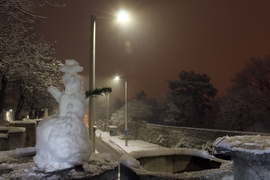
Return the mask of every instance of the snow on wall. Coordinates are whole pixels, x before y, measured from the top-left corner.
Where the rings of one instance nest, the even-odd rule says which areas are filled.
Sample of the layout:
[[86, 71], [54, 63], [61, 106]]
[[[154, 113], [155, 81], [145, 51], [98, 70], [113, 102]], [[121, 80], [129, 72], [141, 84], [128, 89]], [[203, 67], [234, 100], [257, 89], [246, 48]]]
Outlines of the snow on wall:
[[[171, 147], [180, 148], [188, 148], [203, 149], [207, 149], [206, 145], [207, 146], [211, 146], [216, 139], [220, 137], [226, 136], [247, 135], [255, 135], [259, 134], [264, 135], [270, 135], [270, 134], [262, 133], [231, 131], [218, 130], [208, 129], [196, 128], [182, 127], [168, 126], [160, 125], [145, 123], [141, 123], [139, 127], [133, 126], [132, 123], [129, 123], [129, 128], [132, 136], [134, 131], [139, 131], [135, 133], [138, 134], [137, 139], [161, 145], [161, 146], [171, 148]], [[131, 127], [137, 127], [135, 130]], [[160, 141], [160, 137], [162, 137], [162, 141]]]
[[236, 136], [228, 137], [230, 136], [222, 137], [218, 138], [213, 144], [214, 146], [223, 148], [223, 153], [234, 151], [247, 152], [254, 154], [254, 155], [259, 154], [270, 154], [270, 136], [266, 136], [257, 135], [253, 136]]

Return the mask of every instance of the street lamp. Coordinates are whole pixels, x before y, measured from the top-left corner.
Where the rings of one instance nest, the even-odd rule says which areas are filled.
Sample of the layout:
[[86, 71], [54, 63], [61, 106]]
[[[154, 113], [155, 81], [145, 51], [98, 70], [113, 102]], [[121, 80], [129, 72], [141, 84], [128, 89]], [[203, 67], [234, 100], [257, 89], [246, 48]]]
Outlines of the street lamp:
[[[91, 90], [95, 88], [95, 63], [96, 43], [96, 20], [99, 19], [99, 18], [94, 15], [91, 15], [91, 19], [90, 30], [91, 31], [90, 36], [90, 53], [89, 72], [89, 90]], [[89, 100], [89, 114], [88, 121], [89, 127], [90, 139], [92, 142], [92, 151], [94, 154], [95, 150], [95, 130], [94, 126], [95, 108], [95, 99], [90, 97]], [[125, 20], [125, 21], [128, 20], [128, 17], [125, 11], [121, 10], [118, 15], [117, 18], [117, 19], [122, 21]], [[111, 19], [109, 18], [104, 18], [107, 19]], [[91, 72], [92, 70], [92, 74]]]
[[[127, 127], [127, 123], [128, 109], [128, 101], [127, 103], [128, 96], [127, 91], [128, 93], [128, 84], [126, 79], [125, 81], [125, 128], [124, 132], [125, 138], [125, 146], [128, 146], [128, 139], [129, 131]], [[115, 76], [115, 80], [118, 80], [116, 81], [120, 80], [120, 77], [119, 76]]]
[[108, 129], [109, 115], [109, 93], [107, 96], [107, 119], [106, 126], [106, 130], [108, 133]]

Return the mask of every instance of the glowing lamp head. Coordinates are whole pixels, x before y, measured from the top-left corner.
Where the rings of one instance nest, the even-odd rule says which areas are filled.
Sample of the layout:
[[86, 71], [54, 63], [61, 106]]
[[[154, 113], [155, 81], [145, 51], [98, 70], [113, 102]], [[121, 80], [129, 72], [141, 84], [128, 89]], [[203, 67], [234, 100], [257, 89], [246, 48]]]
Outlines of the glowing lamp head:
[[120, 79], [120, 77], [119, 76], [115, 76], [114, 80], [115, 79], [117, 81], [121, 80]]
[[117, 15], [118, 18], [117, 19], [122, 22], [125, 22], [129, 20], [129, 18], [127, 12], [123, 10], [120, 10], [118, 13], [118, 17]]

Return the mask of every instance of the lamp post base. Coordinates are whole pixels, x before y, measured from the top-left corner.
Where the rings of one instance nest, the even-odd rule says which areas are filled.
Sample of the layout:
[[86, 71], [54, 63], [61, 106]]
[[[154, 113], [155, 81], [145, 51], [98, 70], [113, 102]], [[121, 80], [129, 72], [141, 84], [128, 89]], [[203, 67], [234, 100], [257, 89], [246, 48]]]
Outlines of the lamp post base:
[[125, 146], [128, 146], [128, 136], [125, 136]]

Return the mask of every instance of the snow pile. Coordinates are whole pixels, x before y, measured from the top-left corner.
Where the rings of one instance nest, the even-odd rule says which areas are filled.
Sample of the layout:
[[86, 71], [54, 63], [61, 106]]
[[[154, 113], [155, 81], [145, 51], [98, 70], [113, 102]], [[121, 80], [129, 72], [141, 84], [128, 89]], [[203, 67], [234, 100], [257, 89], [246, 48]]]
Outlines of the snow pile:
[[38, 178], [42, 179], [44, 175], [44, 173], [42, 177], [42, 173], [37, 173], [34, 171], [38, 169], [33, 162], [33, 160], [27, 163], [22, 163], [17, 159], [23, 157], [31, 156], [35, 155], [36, 151], [34, 147], [29, 147], [27, 148], [19, 148], [14, 150], [4, 151], [0, 151], [0, 171], [7, 170], [5, 171], [10, 171], [10, 173], [2, 174], [1, 175], [0, 180], [13, 179], [27, 179], [33, 176], [33, 175]]
[[[213, 143], [213, 146], [216, 148], [222, 148], [222, 151], [218, 153], [225, 153], [233, 151], [247, 152], [255, 154], [259, 154], [270, 153], [270, 136], [252, 135], [245, 135], [243, 136], [233, 136], [231, 137], [227, 136], [219, 138]], [[215, 152], [216, 153], [217, 153], [216, 149]]]
[[95, 176], [99, 175], [109, 170], [113, 170], [114, 168], [118, 166], [118, 162], [114, 162], [112, 159], [110, 154], [106, 153], [95, 153], [91, 155], [88, 162], [85, 162], [82, 166], [84, 170], [84, 172], [78, 172], [73, 169], [71, 172], [72, 172], [72, 177], [77, 178], [82, 178], [86, 176], [88, 177]]
[[66, 60], [66, 65], [59, 68], [61, 71], [65, 73], [62, 78], [62, 81], [65, 87], [65, 91], [63, 93], [51, 85], [48, 89], [49, 91], [54, 97], [59, 104], [59, 112], [57, 116], [49, 117], [40, 122], [37, 128], [37, 140], [36, 149], [37, 153], [33, 160], [39, 168], [46, 172], [50, 172], [68, 168], [82, 164], [89, 159], [91, 152], [91, 144], [88, 132], [84, 123], [82, 122], [86, 111], [87, 101], [83, 88], [83, 83], [80, 77], [77, 73], [82, 71], [83, 68], [74, 60]]
[[[43, 172], [37, 167], [33, 161], [33, 156], [36, 152], [34, 147], [30, 147], [28, 148], [20, 148], [15, 150], [5, 151], [0, 151], [0, 176], [1, 174], [0, 180], [15, 179], [33, 179], [31, 180], [48, 179], [53, 180], [64, 179], [63, 174], [66, 176], [66, 179], [76, 179], [96, 176], [101, 174], [109, 170], [115, 169], [118, 165], [118, 163], [113, 161], [110, 154], [102, 153], [103, 154], [98, 153], [92, 154], [88, 160], [82, 164], [82, 170], [78, 171], [74, 168], [66, 170], [63, 172], [53, 172], [47, 173]], [[26, 158], [23, 161], [22, 158]]]
[[121, 163], [128, 167], [139, 168], [140, 168], [140, 162], [132, 157], [131, 157], [127, 155], [123, 155], [121, 158]]
[[[4, 151], [0, 151], [0, 158], [4, 156], [14, 157], [18, 157], [27, 156], [35, 155], [36, 152], [35, 147], [28, 147], [26, 148], [18, 148], [14, 150]], [[1, 160], [0, 162], [1, 164]]]

